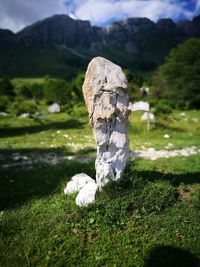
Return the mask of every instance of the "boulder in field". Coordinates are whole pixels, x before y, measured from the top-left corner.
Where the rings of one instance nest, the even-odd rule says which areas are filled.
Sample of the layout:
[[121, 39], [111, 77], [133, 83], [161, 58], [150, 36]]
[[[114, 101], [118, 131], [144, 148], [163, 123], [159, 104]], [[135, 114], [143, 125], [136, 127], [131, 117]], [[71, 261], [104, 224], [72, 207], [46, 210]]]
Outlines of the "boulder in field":
[[52, 105], [48, 107], [48, 112], [51, 113], [59, 113], [60, 112], [60, 108], [59, 104], [55, 103], [53, 104]]
[[119, 66], [104, 58], [100, 57], [96, 57], [89, 63], [85, 77], [83, 88], [83, 93], [86, 105], [88, 109], [90, 121], [92, 126], [97, 146], [97, 155], [95, 164], [96, 170], [96, 180], [97, 184], [100, 188], [106, 184], [110, 180], [116, 181], [122, 177], [125, 168], [129, 159], [128, 127], [130, 110], [128, 108], [129, 101], [128, 92], [128, 83], [125, 74]]

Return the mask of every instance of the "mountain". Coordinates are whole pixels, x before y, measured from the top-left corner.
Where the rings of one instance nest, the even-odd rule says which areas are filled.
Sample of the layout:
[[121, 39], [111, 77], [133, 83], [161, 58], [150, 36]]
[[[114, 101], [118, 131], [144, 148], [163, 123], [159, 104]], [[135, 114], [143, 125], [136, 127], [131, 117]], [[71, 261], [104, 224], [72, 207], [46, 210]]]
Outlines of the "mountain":
[[163, 62], [165, 57], [171, 49], [189, 38], [194, 37], [200, 38], [200, 16], [196, 17], [191, 21], [180, 21], [176, 24], [170, 19], [160, 19], [156, 24], [147, 18], [130, 18], [113, 23], [102, 28], [91, 26], [90, 21], [75, 20], [66, 15], [56, 15], [37, 22], [27, 27], [15, 34], [8, 30], [0, 30], [0, 76], [4, 75], [23, 76], [42, 76], [47, 74], [69, 78], [75, 74], [79, 70], [85, 68], [92, 57], [99, 55], [103, 56], [126, 68], [136, 69], [142, 71], [149, 71], [154, 69]]

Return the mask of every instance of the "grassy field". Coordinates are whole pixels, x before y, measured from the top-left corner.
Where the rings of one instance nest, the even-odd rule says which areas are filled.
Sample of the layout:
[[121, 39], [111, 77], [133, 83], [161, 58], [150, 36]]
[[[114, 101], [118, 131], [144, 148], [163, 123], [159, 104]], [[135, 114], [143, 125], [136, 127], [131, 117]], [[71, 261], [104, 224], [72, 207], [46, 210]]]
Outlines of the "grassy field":
[[31, 84], [35, 83], [42, 84], [44, 82], [44, 78], [14, 78], [13, 80], [12, 78], [12, 82], [14, 86], [18, 85], [19, 84], [25, 83], [26, 84]]
[[[63, 191], [65, 185], [75, 173], [84, 172], [95, 178], [94, 160], [95, 152], [95, 143], [87, 117], [72, 117], [64, 113], [59, 114], [45, 114], [40, 118], [27, 119], [8, 117], [0, 118], [0, 173], [0, 267], [23, 266], [114, 266], [161, 267], [200, 266], [200, 226], [199, 222], [200, 214], [200, 153], [187, 157], [177, 157], [166, 159], [161, 158], [157, 160], [132, 159], [122, 180], [118, 183], [108, 184], [102, 192], [98, 193], [96, 204], [81, 209], [75, 205], [75, 195], [68, 197], [64, 196]], [[174, 111], [169, 118], [159, 118], [156, 125], [151, 124], [151, 131], [147, 132], [145, 123], [140, 121], [141, 112], [132, 114], [129, 132], [130, 146], [131, 150], [153, 148], [158, 149], [165, 149], [169, 142], [173, 145], [172, 149], [179, 149], [192, 146], [200, 147], [200, 111], [189, 111], [183, 116], [180, 111]], [[169, 134], [169, 139], [162, 138], [165, 134]], [[61, 161], [52, 161], [60, 156]], [[67, 154], [70, 158], [64, 158]]]

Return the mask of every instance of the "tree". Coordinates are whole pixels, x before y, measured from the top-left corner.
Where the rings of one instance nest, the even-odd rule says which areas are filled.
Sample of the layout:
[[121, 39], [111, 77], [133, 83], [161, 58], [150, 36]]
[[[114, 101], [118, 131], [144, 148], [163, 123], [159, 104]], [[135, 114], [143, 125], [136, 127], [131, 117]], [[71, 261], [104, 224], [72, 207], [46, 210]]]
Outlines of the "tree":
[[161, 98], [164, 92], [166, 85], [166, 81], [164, 77], [164, 76], [159, 69], [152, 75], [151, 93], [151, 95], [158, 99]]
[[181, 100], [194, 102], [196, 98], [200, 98], [200, 40], [193, 38], [188, 40], [184, 43], [180, 45], [175, 49], [172, 50], [166, 60], [166, 62], [160, 69], [166, 80], [166, 86], [165, 95]]
[[42, 84], [37, 83], [33, 83], [31, 86], [31, 91], [34, 99], [36, 100], [40, 100], [44, 97], [44, 93], [43, 90], [44, 92], [43, 88], [44, 86], [43, 82]]
[[144, 78], [141, 76], [135, 73], [134, 73], [128, 69], [125, 69], [124, 72], [127, 78], [128, 82], [129, 93], [130, 99], [131, 101], [135, 100], [135, 98], [139, 97], [139, 89], [143, 84], [144, 82]]
[[53, 79], [47, 78], [49, 79], [45, 79], [44, 86], [44, 96], [47, 102], [47, 103], [51, 103], [55, 102], [61, 105], [63, 105], [67, 103], [69, 101], [71, 101], [71, 94], [68, 85], [66, 81], [61, 79]]
[[71, 83], [69, 83], [69, 89], [71, 93], [72, 97], [73, 100], [77, 102], [83, 101], [82, 85], [83, 85], [84, 80], [85, 76], [85, 72], [79, 72], [75, 78], [73, 79]]
[[16, 92], [18, 96], [19, 96], [24, 99], [28, 99], [32, 98], [31, 85], [27, 83], [21, 83], [17, 85], [15, 89]]
[[0, 81], [0, 95], [3, 96], [15, 96], [14, 89], [14, 87], [11, 82], [9, 78], [5, 77], [3, 77]]

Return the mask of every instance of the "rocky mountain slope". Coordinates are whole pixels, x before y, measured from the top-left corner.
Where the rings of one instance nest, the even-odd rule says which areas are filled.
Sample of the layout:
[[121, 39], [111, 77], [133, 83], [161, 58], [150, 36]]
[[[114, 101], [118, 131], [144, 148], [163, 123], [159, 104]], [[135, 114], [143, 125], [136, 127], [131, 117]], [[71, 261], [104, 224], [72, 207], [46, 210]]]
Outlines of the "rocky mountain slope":
[[163, 62], [165, 57], [172, 48], [191, 37], [195, 37], [200, 38], [200, 16], [196, 17], [191, 21], [180, 21], [176, 24], [170, 19], [162, 19], [155, 23], [147, 18], [131, 18], [114, 23], [102, 28], [91, 26], [90, 21], [75, 20], [66, 15], [54, 15], [31, 25], [27, 27], [15, 34], [8, 30], [0, 30], [0, 76], [4, 75], [25, 76], [42, 76], [47, 74], [69, 78], [79, 70], [85, 68], [91, 58], [98, 55], [103, 56], [126, 68], [137, 69], [143, 71], [149, 71], [154, 69]]

